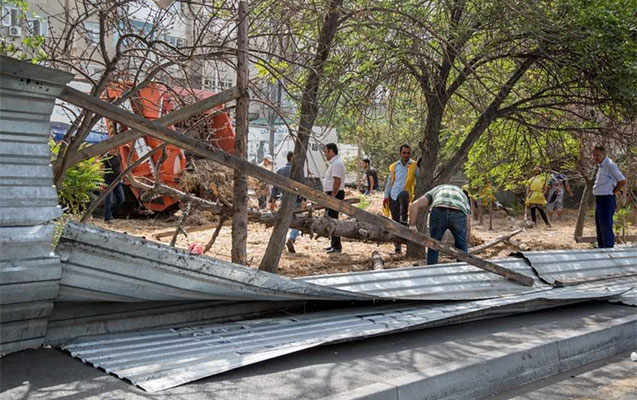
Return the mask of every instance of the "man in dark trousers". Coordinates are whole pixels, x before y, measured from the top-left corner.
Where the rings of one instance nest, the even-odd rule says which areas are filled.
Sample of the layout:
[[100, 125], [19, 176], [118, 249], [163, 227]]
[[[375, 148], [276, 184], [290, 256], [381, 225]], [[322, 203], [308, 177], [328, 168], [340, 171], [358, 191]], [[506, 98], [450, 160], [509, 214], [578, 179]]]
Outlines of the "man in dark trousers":
[[[123, 204], [125, 200], [123, 187], [121, 180], [106, 197], [104, 201], [104, 221], [110, 224], [113, 218], [113, 213]], [[109, 185], [114, 181], [116, 177], [120, 175], [122, 171], [121, 164], [121, 159], [116, 150], [112, 150], [103, 162], [105, 169], [104, 180], [107, 185]]]
[[[324, 191], [329, 195], [343, 201], [345, 195], [345, 167], [343, 162], [338, 155], [338, 149], [336, 143], [328, 143], [323, 150], [329, 165], [324, 178], [323, 187]], [[342, 247], [340, 237], [332, 235], [330, 247], [326, 249], [328, 253], [342, 253]], [[334, 219], [338, 219], [339, 212], [335, 210], [327, 209], [327, 215]]]
[[365, 193], [366, 195], [374, 192], [379, 189], [378, 183], [378, 179], [377, 172], [375, 168], [371, 167], [370, 158], [366, 158], [362, 160], [362, 166], [365, 171], [366, 180], [367, 188]]
[[[411, 155], [411, 147], [405, 144], [400, 147], [400, 159], [389, 166], [389, 175], [386, 182], [383, 206], [388, 206], [391, 213], [392, 220], [407, 226], [409, 204], [413, 201], [416, 178], [420, 175], [420, 169], [417, 162], [410, 159]], [[401, 244], [396, 242], [393, 254], [401, 254]]]
[[616, 208], [616, 195], [620, 194], [621, 190], [626, 183], [626, 179], [612, 160], [606, 156], [606, 149], [599, 145], [594, 147], [593, 152], [593, 159], [598, 165], [595, 181], [592, 191], [595, 198], [595, 219], [597, 235], [598, 248], [614, 248], [614, 243], [613, 218]]
[[[471, 210], [469, 200], [461, 188], [455, 185], [443, 184], [435, 187], [414, 202], [410, 207], [409, 213], [410, 219], [409, 224], [411, 229], [416, 229], [416, 220], [420, 210], [424, 210], [431, 206], [430, 220], [430, 237], [437, 240], [442, 240], [444, 233], [448, 228], [451, 232], [455, 240], [454, 247], [466, 253], [468, 249], [468, 239], [470, 236], [470, 218]], [[439, 255], [437, 250], [429, 248], [427, 252], [427, 265], [437, 264]]]

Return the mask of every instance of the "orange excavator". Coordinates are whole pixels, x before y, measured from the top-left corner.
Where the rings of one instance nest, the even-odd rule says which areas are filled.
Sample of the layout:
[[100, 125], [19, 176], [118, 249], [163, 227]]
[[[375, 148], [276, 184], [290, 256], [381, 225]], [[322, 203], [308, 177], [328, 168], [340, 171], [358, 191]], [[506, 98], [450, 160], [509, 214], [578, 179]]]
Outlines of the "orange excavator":
[[[180, 106], [198, 101], [215, 94], [215, 92], [171, 87], [158, 83], [152, 83], [141, 89], [128, 101], [122, 104], [131, 111], [149, 120], [155, 120], [175, 110]], [[229, 153], [233, 153], [235, 133], [229, 115], [223, 112], [208, 110], [201, 114], [192, 116], [169, 127], [170, 128], [193, 136]], [[140, 181], [152, 185], [155, 179], [155, 172], [159, 164], [158, 177], [161, 183], [181, 190], [180, 179], [181, 172], [186, 168], [186, 153], [181, 148], [168, 144], [163, 151], [156, 152], [149, 159], [132, 170], [133, 176]], [[164, 142], [147, 135], [137, 139], [132, 146], [128, 144], [121, 146], [117, 149], [122, 161], [122, 170], [150, 151]], [[178, 204], [178, 200], [165, 195], [148, 199], [143, 199], [141, 190], [129, 184], [130, 191], [143, 205], [146, 209], [156, 212], [170, 211]], [[111, 101], [115, 100], [133, 86], [128, 83], [118, 83], [110, 85], [104, 94]], [[128, 127], [107, 119], [106, 125], [109, 136], [117, 135], [129, 129]], [[220, 105], [217, 110], [223, 109]]]

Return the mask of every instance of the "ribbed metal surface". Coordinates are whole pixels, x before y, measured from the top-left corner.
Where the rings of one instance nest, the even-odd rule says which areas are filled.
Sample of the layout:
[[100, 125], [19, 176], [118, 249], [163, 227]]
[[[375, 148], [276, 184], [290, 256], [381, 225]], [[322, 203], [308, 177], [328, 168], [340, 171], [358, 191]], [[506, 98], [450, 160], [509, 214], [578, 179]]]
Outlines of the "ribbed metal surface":
[[[539, 282], [532, 288], [516, 284], [500, 276], [483, 270], [465, 263], [455, 263], [428, 266], [393, 269], [378, 271], [362, 272], [306, 277], [299, 279], [307, 282], [353, 292], [364, 293], [381, 297], [400, 299], [431, 300], [471, 300], [491, 298], [511, 294], [519, 294], [550, 287]], [[509, 258], [491, 261], [504, 267], [535, 278], [535, 274], [527, 261], [521, 258]]]
[[337, 300], [370, 299], [368, 295], [356, 294], [303, 282], [203, 256], [197, 256], [175, 248], [92, 226], [68, 223], [56, 249], [62, 260], [63, 270], [58, 301], [116, 301], [121, 302], [183, 300], [285, 300], [322, 299]]
[[59, 258], [52, 253], [52, 240], [54, 227], [49, 221], [61, 214], [53, 184], [48, 142], [50, 125], [49, 119], [56, 97], [73, 75], [0, 56], [0, 353], [5, 354], [13, 351], [40, 346], [46, 332], [47, 320], [58, 292], [58, 284], [61, 274]]
[[416, 303], [327, 311], [291, 317], [282, 317], [213, 325], [143, 331], [133, 333], [82, 338], [61, 347], [81, 360], [131, 382], [149, 392], [154, 392], [251, 364], [320, 345], [447, 324], [509, 313], [528, 311], [591, 299], [600, 299], [620, 294], [637, 284], [637, 279], [596, 286], [559, 288], [528, 294], [470, 302], [435, 304]]
[[73, 78], [71, 74], [37, 66], [27, 62], [21, 62], [3, 55], [0, 59], [0, 210], [0, 226], [21, 226], [43, 224], [61, 214], [52, 180], [52, 170], [50, 166], [50, 153], [48, 145], [50, 125], [49, 119], [57, 96], [65, 84]]
[[79, 303], [75, 302], [61, 303], [56, 303], [52, 314], [49, 318], [45, 343], [49, 345], [58, 345], [82, 336], [127, 332], [143, 329], [153, 329], [167, 327], [172, 328], [196, 324], [207, 324], [259, 317], [276, 312], [298, 310], [304, 309], [305, 301], [286, 301], [282, 302], [268, 301], [251, 302], [241, 301], [201, 301], [197, 302], [155, 302], [133, 303]]
[[567, 285], [612, 277], [625, 276], [637, 274], [637, 247], [619, 247], [610, 249], [570, 250], [526, 252], [521, 253], [530, 263], [540, 278], [551, 284], [562, 285]]

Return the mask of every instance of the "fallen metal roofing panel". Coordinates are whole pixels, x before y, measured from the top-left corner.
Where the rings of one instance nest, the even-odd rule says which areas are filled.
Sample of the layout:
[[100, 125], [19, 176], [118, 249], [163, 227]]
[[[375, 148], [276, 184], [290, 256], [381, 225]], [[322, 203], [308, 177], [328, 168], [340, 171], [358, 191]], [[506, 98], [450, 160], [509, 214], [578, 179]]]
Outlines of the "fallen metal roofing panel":
[[614, 277], [633, 275], [637, 274], [637, 247], [617, 247], [619, 248], [605, 249], [570, 250], [524, 252], [519, 253], [530, 262], [533, 268], [541, 279], [551, 284], [558, 285], [568, 285]]
[[[344, 290], [388, 298], [401, 299], [428, 300], [471, 300], [491, 298], [509, 294], [520, 294], [551, 287], [545, 284], [538, 282], [531, 288], [514, 283], [505, 278], [465, 263], [451, 263], [417, 267], [325, 275], [298, 278], [302, 281]], [[535, 273], [526, 260], [521, 258], [508, 258], [491, 261], [506, 268], [535, 278]]]
[[57, 297], [61, 272], [59, 258], [53, 254], [51, 242], [54, 229], [53, 224], [34, 226], [0, 227], [0, 355], [23, 349], [37, 347], [42, 344], [47, 324], [47, 319], [53, 308], [53, 301]]
[[110, 302], [104, 303], [80, 303], [76, 302], [56, 303], [52, 315], [49, 317], [45, 343], [49, 345], [58, 345], [82, 336], [106, 334], [126, 332], [143, 329], [152, 329], [168, 327], [172, 328], [196, 324], [208, 324], [260, 317], [264, 315], [270, 315], [275, 312], [299, 310], [305, 305], [305, 301], [261, 301], [257, 302], [237, 301], [216, 301], [178, 302], [165, 302], [119, 303]]
[[293, 316], [203, 326], [141, 331], [131, 333], [80, 338], [61, 347], [83, 361], [129, 381], [147, 391], [154, 392], [251, 364], [324, 344], [351, 340], [487, 317], [491, 313], [497, 314], [528, 311], [581, 301], [616, 296], [637, 285], [637, 279], [632, 278], [604, 285], [558, 288], [534, 293], [470, 302], [435, 304], [412, 303], [336, 310]]
[[123, 302], [177, 300], [307, 300], [369, 300], [373, 297], [363, 294], [357, 294], [295, 280], [204, 256], [197, 256], [180, 249], [88, 225], [68, 223], [57, 247], [57, 251], [61, 258], [63, 270], [58, 301], [114, 301]]

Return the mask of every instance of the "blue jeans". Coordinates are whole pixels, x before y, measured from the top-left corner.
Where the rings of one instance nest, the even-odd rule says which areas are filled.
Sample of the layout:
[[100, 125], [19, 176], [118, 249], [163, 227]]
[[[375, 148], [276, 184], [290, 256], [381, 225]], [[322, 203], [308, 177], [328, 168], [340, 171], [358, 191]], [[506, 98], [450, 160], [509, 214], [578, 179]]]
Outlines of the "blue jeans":
[[[464, 252], [467, 252], [467, 217], [462, 211], [446, 208], [438, 207], [434, 207], [431, 212], [430, 217], [430, 234], [431, 238], [441, 241], [445, 231], [449, 228], [455, 240], [454, 247]], [[438, 251], [428, 248], [427, 253], [427, 265], [438, 264]]]
[[616, 200], [614, 195], [606, 195], [604, 196], [596, 196], [595, 200], [596, 204], [595, 211], [595, 219], [597, 235], [598, 248], [614, 248], [613, 216], [616, 210]]
[[290, 232], [289, 238], [294, 242], [295, 242], [300, 232], [299, 230], [295, 229], [291, 229]]
[[123, 187], [122, 183], [118, 183], [110, 193], [106, 197], [104, 201], [104, 221], [113, 220], [113, 213], [123, 204], [125, 200]]

